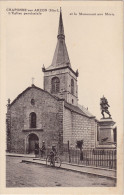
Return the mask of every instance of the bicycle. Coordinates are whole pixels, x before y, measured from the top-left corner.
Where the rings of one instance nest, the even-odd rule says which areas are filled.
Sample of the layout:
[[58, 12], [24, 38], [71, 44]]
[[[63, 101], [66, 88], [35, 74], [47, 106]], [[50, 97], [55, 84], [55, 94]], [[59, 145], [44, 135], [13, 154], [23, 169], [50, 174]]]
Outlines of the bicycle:
[[61, 165], [61, 160], [59, 156], [57, 155], [56, 155], [52, 158], [51, 159], [51, 155], [48, 155], [46, 159], [46, 165], [56, 167], [60, 167]]

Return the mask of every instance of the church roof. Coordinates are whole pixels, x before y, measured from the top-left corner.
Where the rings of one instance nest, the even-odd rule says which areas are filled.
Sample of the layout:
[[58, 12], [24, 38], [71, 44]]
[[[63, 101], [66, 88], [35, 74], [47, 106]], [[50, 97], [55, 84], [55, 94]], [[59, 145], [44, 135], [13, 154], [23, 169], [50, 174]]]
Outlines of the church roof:
[[49, 70], [57, 68], [66, 67], [68, 66], [71, 67], [70, 61], [66, 45], [65, 41], [64, 28], [63, 24], [62, 15], [61, 8], [60, 10], [59, 25], [58, 31], [57, 42], [56, 48], [55, 51], [53, 58], [52, 63], [48, 68], [45, 69], [48, 70]]
[[82, 109], [77, 106], [75, 106], [66, 102], [64, 102], [64, 106], [68, 109], [81, 115], [85, 116], [89, 118], [94, 118], [96, 117], [92, 115], [87, 109], [82, 106]]
[[47, 93], [55, 99], [57, 100], [59, 99], [48, 92], [38, 87], [33, 84], [32, 86], [27, 88], [14, 99], [10, 105], [11, 106], [21, 97], [29, 90], [33, 88], [41, 91]]
[[[65, 108], [66, 108], [81, 115], [85, 116], [89, 118], [94, 118], [96, 117], [92, 115], [87, 109], [82, 106], [82, 109], [77, 106], [75, 106], [66, 102], [65, 100], [64, 103]], [[27, 88], [14, 99], [10, 105], [11, 106], [21, 97], [29, 90], [33, 88], [39, 90], [48, 94], [53, 97], [53, 98], [57, 100], [61, 100], [61, 99], [55, 96], [54, 96], [48, 92], [38, 87], [33, 84], [32, 86]]]

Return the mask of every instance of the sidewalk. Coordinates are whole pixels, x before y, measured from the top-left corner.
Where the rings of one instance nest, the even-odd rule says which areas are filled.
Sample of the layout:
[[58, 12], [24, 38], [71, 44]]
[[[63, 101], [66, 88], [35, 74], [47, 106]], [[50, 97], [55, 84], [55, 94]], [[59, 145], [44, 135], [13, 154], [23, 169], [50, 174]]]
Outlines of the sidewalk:
[[[86, 166], [74, 164], [66, 163], [67, 162], [62, 162], [60, 169], [64, 169], [66, 170], [78, 172], [83, 173], [95, 175], [103, 177], [107, 177], [109, 178], [116, 179], [116, 172], [117, 171], [108, 169], [96, 167]], [[35, 155], [31, 154], [33, 155], [25, 154], [21, 154], [7, 153], [7, 156], [19, 157], [23, 157], [25, 158], [21, 161], [24, 163], [32, 163], [40, 165], [46, 165], [46, 161], [45, 160], [41, 160], [37, 158], [35, 160]]]
[[6, 153], [7, 156], [19, 157], [30, 158], [35, 158], [35, 154], [24, 154], [10, 153]]

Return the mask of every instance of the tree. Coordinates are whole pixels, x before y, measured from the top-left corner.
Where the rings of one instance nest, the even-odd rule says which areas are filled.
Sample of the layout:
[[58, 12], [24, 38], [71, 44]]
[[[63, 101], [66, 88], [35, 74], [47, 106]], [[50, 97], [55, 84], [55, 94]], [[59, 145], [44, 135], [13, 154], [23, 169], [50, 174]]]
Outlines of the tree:
[[76, 147], [80, 149], [80, 159], [82, 162], [83, 158], [83, 150], [82, 152], [83, 144], [83, 140], [77, 140], [76, 145]]

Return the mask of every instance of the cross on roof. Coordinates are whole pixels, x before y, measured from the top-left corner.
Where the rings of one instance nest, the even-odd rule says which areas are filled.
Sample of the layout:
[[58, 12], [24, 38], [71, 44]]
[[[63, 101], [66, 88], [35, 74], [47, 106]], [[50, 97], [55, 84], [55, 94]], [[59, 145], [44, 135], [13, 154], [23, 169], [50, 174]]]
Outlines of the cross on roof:
[[34, 85], [34, 79], [36, 78], [32, 77], [32, 85]]

